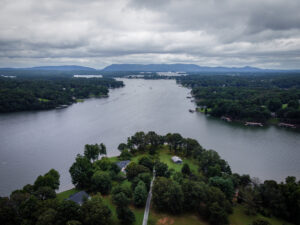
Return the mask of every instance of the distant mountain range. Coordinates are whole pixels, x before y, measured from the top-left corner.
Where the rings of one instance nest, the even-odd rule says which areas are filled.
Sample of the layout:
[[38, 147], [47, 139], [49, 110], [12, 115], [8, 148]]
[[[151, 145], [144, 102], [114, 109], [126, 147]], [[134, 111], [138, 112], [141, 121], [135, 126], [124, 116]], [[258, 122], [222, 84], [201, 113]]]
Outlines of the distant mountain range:
[[64, 65], [60, 66], [41, 66], [37, 67], [23, 68], [0, 68], [2, 70], [37, 70], [54, 71], [78, 71], [80, 70], [85, 71], [92, 70], [92, 71], [96, 70], [96, 69], [89, 67], [80, 66], [74, 65]]
[[108, 66], [103, 69], [105, 71], [129, 71], [136, 72], [134, 71], [155, 72], [169, 72], [167, 71], [176, 72], [273, 72], [282, 71], [284, 70], [280, 70], [260, 69], [260, 68], [245, 66], [247, 67], [212, 67], [200, 66], [193, 64], [113, 64], [109, 66]]
[[101, 70], [93, 69], [95, 68], [73, 65], [51, 66], [43, 66], [27, 68], [0, 68], [0, 70], [32, 70], [41, 71], [39, 70], [48, 71], [99, 71], [116, 72], [120, 71], [129, 72], [169, 72], [167, 71], [174, 72], [215, 72], [219, 73], [242, 72], [248, 73], [255, 72], [300, 72], [300, 70], [284, 70], [264, 69], [253, 67], [248, 66], [242, 67], [215, 67], [199, 66], [195, 64], [113, 64], [108, 66]]

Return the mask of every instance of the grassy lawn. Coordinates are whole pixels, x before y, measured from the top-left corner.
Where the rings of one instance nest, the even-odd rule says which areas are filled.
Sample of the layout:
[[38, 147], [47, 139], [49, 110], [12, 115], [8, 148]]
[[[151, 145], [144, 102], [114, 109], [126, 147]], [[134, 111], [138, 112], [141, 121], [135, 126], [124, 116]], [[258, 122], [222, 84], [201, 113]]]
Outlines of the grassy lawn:
[[287, 108], [288, 104], [282, 104], [282, 109], [283, 109]]
[[160, 161], [166, 163], [171, 170], [171, 168], [178, 172], [182, 170], [181, 169], [184, 163], [187, 163], [192, 171], [195, 173], [199, 172], [198, 171], [197, 165], [194, 163], [193, 163], [191, 159], [188, 159], [182, 158], [183, 162], [182, 164], [177, 164], [173, 162], [171, 158], [173, 156], [170, 154], [165, 150], [164, 151], [160, 151], [160, 156], [159, 154]]
[[[197, 108], [197, 112], [205, 113], [205, 108]], [[212, 109], [211, 108], [207, 108], [207, 113], [211, 112]]]
[[49, 102], [50, 100], [42, 98], [38, 98], [39, 101], [42, 102]]
[[272, 118], [268, 120], [268, 124], [270, 124], [275, 125], [279, 123], [279, 119], [277, 118]]
[[62, 201], [62, 200], [66, 199], [71, 195], [76, 193], [80, 191], [80, 190], [74, 188], [63, 192], [58, 193], [57, 195], [57, 199]]
[[280, 219], [274, 218], [268, 218], [258, 214], [259, 215], [253, 216], [249, 216], [245, 214], [243, 206], [239, 205], [235, 207], [234, 208], [234, 213], [229, 216], [229, 220], [231, 225], [251, 225], [254, 220], [257, 219], [263, 219], [268, 221], [273, 225], [283, 225], [283, 224], [287, 225], [291, 225], [291, 224]]
[[80, 103], [85, 101], [83, 100], [85, 99], [76, 99], [76, 102]]
[[115, 162], [119, 161], [118, 156], [113, 156], [115, 157], [111, 157], [107, 158], [111, 161], [109, 162]]

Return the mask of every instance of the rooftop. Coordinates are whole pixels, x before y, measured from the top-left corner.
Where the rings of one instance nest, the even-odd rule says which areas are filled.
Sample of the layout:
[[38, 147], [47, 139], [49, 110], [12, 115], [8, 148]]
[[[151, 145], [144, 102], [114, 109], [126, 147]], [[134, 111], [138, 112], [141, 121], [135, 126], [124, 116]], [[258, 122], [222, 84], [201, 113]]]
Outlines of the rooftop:
[[84, 199], [89, 198], [89, 196], [85, 191], [81, 191], [79, 192], [78, 192], [70, 196], [67, 200], [70, 200], [80, 205], [83, 203]]
[[124, 160], [126, 161], [122, 161], [116, 162], [116, 165], [121, 169], [126, 167], [130, 162], [130, 160]]

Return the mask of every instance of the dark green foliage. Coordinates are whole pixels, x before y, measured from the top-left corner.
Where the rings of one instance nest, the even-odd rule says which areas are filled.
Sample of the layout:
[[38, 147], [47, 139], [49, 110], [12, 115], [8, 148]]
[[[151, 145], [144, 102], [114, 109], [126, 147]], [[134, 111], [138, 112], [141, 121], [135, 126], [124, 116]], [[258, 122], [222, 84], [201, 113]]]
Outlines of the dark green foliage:
[[275, 112], [282, 108], [282, 104], [284, 104], [279, 100], [281, 99], [275, 98], [274, 98], [270, 100], [268, 104], [268, 107], [270, 111]]
[[83, 223], [83, 224], [88, 225], [109, 225], [111, 220], [111, 210], [105, 205], [104, 204], [101, 196], [98, 195], [93, 197], [92, 196], [91, 200], [85, 201], [82, 206], [81, 209], [81, 215]]
[[191, 173], [191, 172], [190, 168], [188, 164], [184, 163], [183, 168], [182, 166], [181, 172], [186, 175], [190, 175]]
[[112, 199], [113, 203], [119, 207], [126, 207], [130, 203], [132, 195], [132, 191], [129, 187], [125, 186], [116, 186], [112, 191]]
[[182, 211], [183, 207], [183, 194], [180, 186], [175, 182], [170, 179], [163, 177], [157, 177], [154, 182], [152, 193], [153, 197], [153, 204], [156, 209], [174, 214], [180, 213]]
[[57, 211], [51, 208], [48, 209], [41, 214], [38, 218], [36, 225], [53, 225], [56, 221], [56, 219]]
[[106, 96], [108, 93], [108, 88], [121, 87], [123, 86], [123, 82], [112, 79], [98, 78], [93, 79], [77, 78], [53, 78], [36, 76], [31, 78], [17, 78], [13, 79], [0, 77], [0, 112], [9, 112], [29, 110], [53, 109], [61, 105], [69, 105], [76, 102], [76, 98], [79, 99], [87, 98], [92, 95], [95, 96]]
[[83, 224], [79, 221], [75, 220], [69, 220], [71, 221], [67, 221], [66, 225], [81, 225]]
[[162, 162], [156, 162], [155, 164], [155, 168], [156, 176], [170, 177], [170, 173], [168, 169], [168, 165]]
[[92, 188], [95, 192], [99, 192], [102, 194], [107, 194], [110, 192], [112, 185], [111, 181], [111, 177], [109, 173], [107, 172], [101, 171], [97, 171], [93, 174], [92, 179]]
[[144, 182], [143, 181], [139, 181], [139, 182], [135, 188], [134, 191], [133, 197], [134, 205], [138, 207], [140, 207], [145, 206], [148, 194], [146, 186]]
[[121, 152], [126, 149], [127, 149], [127, 145], [124, 143], [120, 143], [118, 146], [118, 150]]
[[[226, 116], [236, 120], [243, 120], [265, 122], [271, 117], [271, 112], [276, 112], [275, 116], [284, 122], [300, 124], [300, 112], [298, 100], [300, 99], [299, 84], [299, 76], [295, 75], [283, 76], [276, 75], [262, 76], [222, 76], [190, 76], [178, 78], [178, 81], [184, 85], [192, 88], [192, 93], [197, 100], [197, 103], [200, 108], [205, 108], [207, 113], [207, 107], [210, 108], [210, 115], [218, 117]], [[287, 109], [282, 109], [282, 104], [288, 104]]]
[[158, 135], [153, 131], [149, 131], [146, 135], [147, 142], [151, 145], [150, 146], [149, 153], [153, 155], [154, 154], [155, 154], [157, 148], [161, 143], [161, 137]]
[[216, 202], [213, 202], [208, 208], [209, 214], [208, 218], [211, 224], [216, 225], [221, 225], [228, 224], [228, 219], [226, 211]]
[[60, 176], [58, 172], [56, 170], [52, 169], [50, 171], [43, 176], [39, 176], [36, 180], [34, 184], [34, 189], [36, 190], [40, 188], [38, 187], [43, 187], [47, 186], [53, 188], [51, 189], [57, 190], [59, 187], [60, 182], [59, 181]]
[[172, 134], [168, 133], [165, 138], [169, 146], [169, 149], [175, 152], [176, 154], [179, 153], [180, 150], [183, 144], [183, 139], [181, 135], [177, 133]]
[[130, 150], [125, 149], [123, 150], [122, 151], [119, 157], [120, 160], [130, 160], [132, 156], [132, 154], [128, 151]]
[[145, 184], [148, 191], [149, 191], [150, 187], [151, 179], [151, 174], [149, 173], [142, 173], [140, 174], [131, 181], [132, 182], [131, 187], [133, 191], [141, 180], [144, 184]]
[[131, 191], [130, 187], [123, 185], [119, 185], [115, 187], [114, 187], [112, 191], [112, 193], [113, 195], [118, 193], [122, 192], [130, 199], [132, 196], [132, 189]]
[[112, 197], [112, 199], [113, 203], [119, 207], [127, 207], [129, 205], [130, 201], [130, 200], [126, 195], [124, 192], [120, 192], [118, 193], [114, 193]]
[[107, 154], [106, 147], [103, 143], [100, 143], [99, 151], [100, 155], [106, 155]]
[[144, 166], [146, 167], [151, 171], [153, 170], [154, 162], [151, 158], [147, 156], [143, 156], [139, 161], [139, 164]]
[[267, 221], [262, 219], [258, 219], [254, 221], [253, 221], [252, 225], [272, 225]]
[[128, 142], [130, 147], [131, 147], [131, 150], [143, 151], [146, 150], [147, 142], [145, 133], [141, 131], [142, 132], [136, 132], [132, 137], [128, 138]]
[[94, 161], [97, 159], [98, 159], [100, 152], [100, 146], [97, 144], [91, 145], [87, 144], [85, 145], [84, 156], [88, 159]]
[[126, 225], [130, 225], [134, 223], [136, 219], [135, 220], [135, 215], [133, 213], [130, 209], [131, 208], [125, 207], [117, 207], [116, 212], [117, 212], [117, 216], [121, 223], [122, 224]]
[[261, 204], [260, 196], [259, 195], [259, 191], [255, 188], [247, 187], [245, 188], [241, 188], [239, 191], [238, 198], [238, 202], [243, 204], [245, 207], [245, 213], [248, 215], [256, 215]]
[[36, 195], [39, 199], [44, 200], [54, 198], [56, 197], [56, 193], [55, 192], [51, 187], [47, 186], [41, 186], [43, 187], [39, 187], [36, 192]]
[[80, 206], [74, 202], [73, 201], [65, 200], [59, 204], [59, 205], [57, 209], [57, 223], [63, 225], [65, 224], [69, 221], [76, 221], [80, 220]]
[[146, 167], [142, 165], [139, 165], [134, 162], [132, 162], [126, 167], [125, 171], [126, 169], [126, 175], [129, 180], [133, 179], [134, 177], [138, 176], [138, 174], [142, 173], [146, 173], [151, 171]]
[[199, 202], [204, 199], [204, 196], [203, 196], [205, 193], [203, 189], [203, 185], [201, 183], [188, 180], [184, 180], [182, 184], [181, 183], [182, 190], [184, 197], [183, 207], [185, 211], [189, 212], [192, 211], [196, 211], [196, 210], [199, 206]]
[[220, 176], [222, 175], [222, 172], [230, 175], [231, 174], [231, 170], [230, 167], [226, 161], [220, 158], [219, 154], [215, 151], [213, 150], [209, 150], [207, 151], [203, 151], [201, 155], [199, 157], [199, 163], [200, 169], [207, 177]]
[[11, 205], [9, 198], [4, 198], [0, 197], [0, 220], [1, 224], [8, 225], [13, 225], [18, 224], [18, 223], [19, 217], [18, 219], [17, 214], [13, 207]]
[[212, 186], [218, 187], [226, 196], [229, 201], [231, 201], [233, 197], [234, 193], [234, 187], [231, 179], [230, 178], [216, 177], [211, 177], [209, 180], [209, 184]]
[[89, 159], [80, 155], [77, 155], [76, 160], [70, 168], [69, 171], [71, 175], [72, 179], [72, 183], [78, 188], [82, 188], [89, 187], [89, 186], [91, 183], [91, 178], [93, 174], [93, 168], [91, 163]]
[[260, 193], [260, 197], [262, 201], [262, 206], [270, 210], [271, 215], [277, 216], [285, 219], [291, 222], [296, 224], [300, 224], [300, 213], [299, 215], [300, 207], [300, 181], [296, 182], [296, 177], [287, 177], [285, 183], [278, 184], [274, 181], [270, 180], [269, 182], [268, 180], [259, 186], [257, 191]]

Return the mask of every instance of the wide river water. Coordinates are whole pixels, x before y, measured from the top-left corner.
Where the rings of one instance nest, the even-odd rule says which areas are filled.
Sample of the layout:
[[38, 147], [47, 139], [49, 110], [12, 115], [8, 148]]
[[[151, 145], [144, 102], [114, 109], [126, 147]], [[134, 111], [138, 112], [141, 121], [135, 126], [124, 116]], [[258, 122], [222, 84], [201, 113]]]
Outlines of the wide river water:
[[89, 99], [64, 109], [46, 111], [0, 114], [0, 195], [8, 195], [11, 191], [33, 182], [38, 175], [46, 173], [49, 169], [54, 168], [61, 174], [61, 180], [60, 191], [65, 190], [72, 187], [70, 175], [68, 171], [78, 153], [83, 153], [84, 145], [105, 142], [109, 156], [119, 155], [117, 148], [119, 143], [126, 141], [127, 137], [132, 135], [137, 131], [148, 131], [152, 130], [160, 134], [165, 134], [169, 132], [178, 132], [183, 136], [197, 139], [201, 145], [207, 149], [215, 149], [230, 165], [233, 172], [246, 173], [261, 180], [270, 179], [281, 181], [289, 174], [300, 178], [300, 133], [290, 130], [275, 127], [251, 128], [227, 123], [218, 119], [210, 118], [201, 113], [191, 113], [187, 110], [196, 106], [187, 97], [190, 90], [177, 85], [174, 80], [160, 80], [124, 79], [125, 87], [109, 91], [109, 98], [97, 99]]

